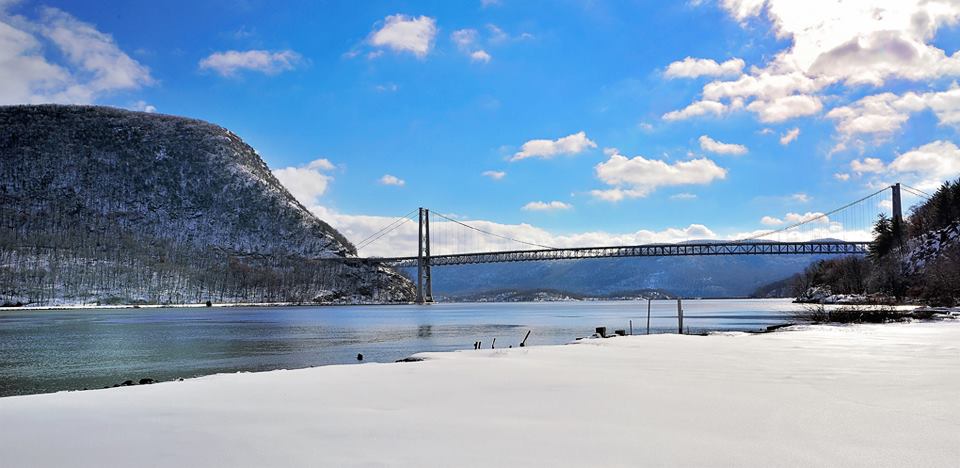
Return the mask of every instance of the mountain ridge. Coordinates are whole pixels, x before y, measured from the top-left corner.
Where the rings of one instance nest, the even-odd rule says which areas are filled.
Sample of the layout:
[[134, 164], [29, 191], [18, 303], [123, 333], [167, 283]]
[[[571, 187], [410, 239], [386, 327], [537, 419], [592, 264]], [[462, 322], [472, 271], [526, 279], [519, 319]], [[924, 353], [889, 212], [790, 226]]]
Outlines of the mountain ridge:
[[[187, 302], [213, 299], [219, 302], [406, 301], [412, 295], [410, 282], [390, 269], [353, 262], [346, 264], [326, 260], [355, 256], [356, 249], [343, 235], [308, 210], [283, 187], [254, 149], [228, 129], [201, 120], [96, 106], [21, 105], [0, 107], [0, 244], [2, 248], [0, 299], [10, 302], [90, 301]], [[100, 276], [113, 278], [108, 287], [86, 278], [92, 264]], [[151, 287], [138, 287], [135, 283], [146, 278]]]

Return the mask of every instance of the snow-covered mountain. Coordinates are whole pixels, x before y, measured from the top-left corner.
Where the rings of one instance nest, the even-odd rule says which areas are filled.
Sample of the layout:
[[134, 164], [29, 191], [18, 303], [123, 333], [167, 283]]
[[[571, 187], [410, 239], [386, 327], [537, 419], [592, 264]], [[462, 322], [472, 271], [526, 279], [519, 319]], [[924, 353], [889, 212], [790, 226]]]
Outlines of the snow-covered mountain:
[[346, 264], [329, 259], [354, 256], [355, 248], [340, 233], [305, 209], [276, 179], [259, 155], [236, 135], [216, 125], [192, 119], [93, 106], [0, 106], [0, 298], [0, 302], [40, 304], [91, 302], [170, 302], [379, 301], [407, 301], [413, 296], [410, 282], [391, 270], [355, 263]]

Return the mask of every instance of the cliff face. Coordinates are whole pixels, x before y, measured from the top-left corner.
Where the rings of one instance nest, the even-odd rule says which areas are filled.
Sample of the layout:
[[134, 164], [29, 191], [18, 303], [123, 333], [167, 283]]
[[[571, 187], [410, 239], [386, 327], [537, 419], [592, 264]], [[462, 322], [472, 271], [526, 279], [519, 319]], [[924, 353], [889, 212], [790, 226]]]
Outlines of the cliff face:
[[390, 270], [359, 264], [347, 264], [330, 260], [354, 255], [355, 249], [341, 234], [305, 209], [279, 182], [256, 152], [230, 131], [198, 120], [97, 107], [44, 105], [0, 107], [0, 297], [0, 301], [38, 304], [92, 302], [189, 302], [210, 300], [227, 302], [308, 301], [319, 299], [332, 302], [405, 301], [412, 297], [411, 283]]

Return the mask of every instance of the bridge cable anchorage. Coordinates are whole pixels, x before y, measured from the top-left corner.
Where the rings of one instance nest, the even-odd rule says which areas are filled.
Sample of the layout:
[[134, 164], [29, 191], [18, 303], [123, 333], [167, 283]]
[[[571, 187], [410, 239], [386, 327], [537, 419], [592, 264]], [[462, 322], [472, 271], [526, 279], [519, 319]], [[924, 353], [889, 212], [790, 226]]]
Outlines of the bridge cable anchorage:
[[439, 212], [430, 212], [449, 221], [481, 233], [514, 242], [534, 247], [551, 250], [559, 250], [559, 248], [528, 242], [502, 235], [497, 234], [472, 226], [451, 218]]
[[357, 251], [368, 246], [375, 242], [390, 232], [398, 228], [406, 222], [411, 221], [411, 217], [418, 209], [414, 209], [407, 213], [406, 215], [399, 217], [379, 230], [369, 236], [357, 244]]
[[832, 215], [869, 199], [890, 189], [890, 187], [885, 187], [877, 191], [833, 210], [808, 219], [803, 220], [788, 226], [736, 240], [733, 242], [744, 242], [758, 239], [772, 235], [777, 234], [820, 220], [827, 219]]
[[905, 189], [909, 192], [914, 195], [928, 200], [934, 196], [926, 192], [901, 183], [901, 187]]

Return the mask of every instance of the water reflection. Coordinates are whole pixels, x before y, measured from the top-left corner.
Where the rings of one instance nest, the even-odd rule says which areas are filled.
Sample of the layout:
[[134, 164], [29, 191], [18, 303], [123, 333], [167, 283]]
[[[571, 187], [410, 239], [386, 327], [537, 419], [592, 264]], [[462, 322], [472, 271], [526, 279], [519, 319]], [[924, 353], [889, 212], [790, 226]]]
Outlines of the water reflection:
[[[437, 304], [429, 306], [137, 309], [0, 312], [0, 396], [98, 387], [147, 377], [162, 381], [224, 372], [251, 371], [355, 363], [357, 353], [364, 353], [365, 361], [391, 362], [418, 352], [469, 349], [480, 340], [488, 347], [495, 337], [498, 348], [518, 345], [528, 329], [533, 331], [527, 345], [567, 343], [576, 337], [589, 335], [596, 326], [607, 326], [609, 330], [626, 329], [632, 319], [635, 333], [645, 332], [646, 302], [576, 302], [570, 303], [498, 304]], [[784, 313], [797, 307], [784, 300], [685, 301], [685, 324], [690, 331], [757, 329], [783, 322]], [[676, 332], [675, 303], [666, 301], [653, 302], [651, 332]]]

